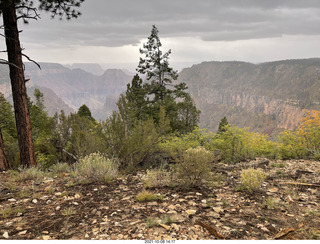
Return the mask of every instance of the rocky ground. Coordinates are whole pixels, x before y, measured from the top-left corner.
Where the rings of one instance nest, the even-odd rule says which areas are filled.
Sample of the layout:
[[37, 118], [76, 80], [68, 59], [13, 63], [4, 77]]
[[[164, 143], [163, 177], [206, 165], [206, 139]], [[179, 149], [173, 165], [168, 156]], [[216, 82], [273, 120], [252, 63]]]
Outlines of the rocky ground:
[[[258, 160], [232, 166], [219, 164], [215, 167], [216, 175], [216, 183], [210, 187], [201, 187], [186, 191], [169, 188], [148, 189], [152, 193], [160, 194], [163, 198], [156, 201], [142, 202], [137, 201], [136, 196], [145, 189], [143, 179], [145, 172], [141, 171], [123, 176], [108, 184], [99, 184], [95, 183], [79, 184], [66, 173], [60, 174], [52, 178], [47, 177], [36, 181], [13, 182], [8, 173], [0, 173], [0, 239], [36, 239], [49, 240], [56, 239], [117, 240], [122, 239], [157, 240], [161, 239], [172, 240], [239, 239], [257, 240], [284, 239], [320, 239], [320, 162], [299, 160], [281, 161]], [[253, 193], [239, 190], [240, 169], [250, 167], [262, 167], [268, 176], [259, 190]]]

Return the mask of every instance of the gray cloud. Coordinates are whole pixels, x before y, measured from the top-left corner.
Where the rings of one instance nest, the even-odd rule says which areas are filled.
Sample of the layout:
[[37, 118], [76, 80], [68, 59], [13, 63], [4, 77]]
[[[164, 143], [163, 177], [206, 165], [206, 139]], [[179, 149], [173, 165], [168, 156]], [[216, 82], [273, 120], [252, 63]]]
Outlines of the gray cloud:
[[54, 46], [59, 44], [68, 45], [112, 46], [137, 45], [142, 38], [146, 38], [150, 33], [151, 25], [155, 24], [159, 29], [161, 37], [179, 37], [196, 36], [206, 41], [229, 41], [275, 37], [286, 35], [318, 35], [320, 23], [320, 0], [267, 0], [203, 0], [199, 1], [189, 0], [164, 0], [160, 1], [148, 0], [86, 0], [80, 10], [83, 14], [78, 20], [64, 21], [50, 20], [45, 13], [41, 13], [43, 19], [38, 21], [32, 21], [29, 26], [21, 26], [25, 31], [22, 37], [23, 41], [45, 43], [49, 46]]
[[[139, 49], [142, 41], [150, 35], [151, 25], [155, 24], [159, 30], [164, 49], [171, 48], [173, 52], [171, 57], [173, 62], [200, 62], [206, 60], [241, 60], [253, 62], [258, 62], [292, 58], [303, 58], [320, 56], [320, 28], [320, 0], [169, 0], [85, 0], [80, 9], [82, 15], [79, 19], [67, 21], [52, 20], [48, 14], [41, 12], [41, 19], [37, 21], [30, 21], [29, 25], [20, 24], [20, 29], [24, 30], [21, 34], [21, 40], [26, 53], [37, 61], [66, 63], [81, 62], [122, 63], [136, 63], [139, 59]], [[4, 41], [0, 45], [0, 50], [4, 50]]]

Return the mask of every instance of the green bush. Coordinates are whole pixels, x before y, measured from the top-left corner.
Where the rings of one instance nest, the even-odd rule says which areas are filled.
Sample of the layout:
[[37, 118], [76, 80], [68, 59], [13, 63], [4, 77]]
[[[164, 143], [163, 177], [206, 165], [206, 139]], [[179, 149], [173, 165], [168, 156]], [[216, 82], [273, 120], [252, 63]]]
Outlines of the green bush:
[[99, 153], [93, 153], [80, 159], [79, 162], [75, 166], [73, 173], [76, 177], [82, 178], [91, 181], [97, 181], [106, 183], [108, 182], [117, 176], [118, 170], [118, 166], [115, 162], [114, 160], [105, 158], [104, 156]]
[[279, 142], [280, 140], [279, 147], [279, 152], [281, 159], [288, 159], [303, 158], [307, 157], [309, 153], [306, 148], [303, 144], [302, 141], [305, 139], [300, 137], [295, 133], [297, 132], [288, 131], [284, 131], [278, 136]]
[[57, 151], [55, 147], [52, 142], [54, 140], [52, 136], [41, 133], [35, 141], [34, 143], [35, 149], [36, 160], [38, 165], [43, 169], [46, 169], [53, 165], [57, 163], [58, 159]]
[[177, 136], [173, 135], [165, 140], [158, 144], [159, 149], [164, 155], [164, 156], [173, 158], [174, 160], [178, 160], [183, 154], [185, 151], [191, 148], [203, 147], [209, 150], [213, 149], [212, 148], [212, 141], [214, 137], [213, 133], [206, 132], [206, 130], [195, 128], [192, 132], [179, 136]]
[[249, 168], [241, 171], [241, 184], [240, 188], [244, 190], [246, 190], [251, 193], [257, 190], [262, 184], [266, 177], [265, 173], [260, 169]]
[[20, 156], [18, 143], [17, 139], [8, 134], [6, 131], [3, 131], [3, 138], [5, 151], [7, 159], [11, 168], [18, 169], [18, 168], [20, 165]]
[[186, 188], [201, 185], [203, 181], [207, 181], [210, 177], [211, 167], [210, 163], [212, 163], [213, 159], [213, 152], [209, 151], [202, 147], [195, 148], [191, 148], [185, 151], [179, 163], [176, 164], [173, 168], [174, 181], [176, 181], [177, 185], [181, 187]]
[[277, 157], [277, 144], [268, 140], [268, 136], [263, 134], [256, 133], [250, 132], [245, 129], [239, 128], [235, 126], [227, 126], [223, 128], [226, 130], [222, 133], [217, 134], [212, 143], [214, 148], [221, 151], [221, 157], [223, 161], [228, 162], [233, 162], [235, 163], [250, 159], [254, 159], [256, 157], [264, 157], [273, 158]]
[[125, 120], [121, 116], [121, 114], [114, 112], [107, 120], [103, 125], [104, 129], [105, 138], [109, 153], [111, 155], [119, 160], [120, 166], [121, 169], [130, 170], [135, 170], [137, 166], [143, 162], [155, 149], [155, 145], [159, 139], [159, 135], [154, 124], [152, 120], [138, 122], [133, 125], [129, 126]]

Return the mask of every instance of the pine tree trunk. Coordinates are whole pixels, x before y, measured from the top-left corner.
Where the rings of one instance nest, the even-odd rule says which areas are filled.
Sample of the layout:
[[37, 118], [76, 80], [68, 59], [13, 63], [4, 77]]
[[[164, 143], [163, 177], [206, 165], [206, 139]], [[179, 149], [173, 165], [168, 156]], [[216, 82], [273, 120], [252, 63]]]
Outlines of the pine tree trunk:
[[0, 127], [0, 171], [5, 171], [9, 169], [9, 165], [5, 154], [4, 147], [3, 139], [1, 129]]
[[18, 142], [20, 150], [20, 158], [22, 167], [31, 167], [36, 165], [32, 136], [30, 116], [28, 105], [23, 65], [22, 58], [22, 52], [20, 44], [16, 11], [14, 0], [7, 0], [4, 4], [3, 10], [2, 12], [5, 31], [6, 42], [10, 72], [10, 76], [14, 106], [18, 138]]

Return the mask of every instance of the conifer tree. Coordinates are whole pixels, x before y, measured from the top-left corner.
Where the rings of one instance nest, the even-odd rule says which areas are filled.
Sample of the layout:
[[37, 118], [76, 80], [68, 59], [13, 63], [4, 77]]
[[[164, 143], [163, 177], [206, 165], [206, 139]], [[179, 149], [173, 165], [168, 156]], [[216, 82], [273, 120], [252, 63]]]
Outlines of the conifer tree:
[[226, 126], [230, 125], [229, 124], [226, 117], [223, 117], [219, 123], [218, 132], [216, 133], [221, 133], [226, 132]]
[[92, 121], [96, 121], [95, 120], [92, 116], [90, 109], [84, 104], [79, 108], [79, 109], [77, 113], [80, 117], [84, 117]]
[[127, 84], [127, 90], [125, 94], [128, 104], [128, 108], [131, 112], [131, 116], [140, 120], [146, 120], [149, 112], [148, 109], [148, 102], [147, 91], [143, 84], [143, 82], [141, 78], [140, 78], [138, 74], [136, 74], [133, 79], [131, 83]]
[[[140, 51], [145, 57], [141, 58], [137, 69], [138, 72], [146, 75], [146, 83], [142, 85], [133, 79], [132, 85], [128, 87], [129, 94], [133, 92], [137, 94], [139, 90], [144, 96], [140, 97], [139, 103], [140, 111], [147, 113], [149, 118], [153, 118], [155, 124], [159, 125], [160, 121], [160, 109], [162, 108], [166, 112], [166, 116], [170, 121], [171, 130], [183, 133], [192, 131], [199, 121], [199, 117], [200, 111], [196, 109], [196, 106], [187, 91], [188, 88], [184, 82], [173, 84], [173, 83], [178, 77], [178, 73], [169, 66], [169, 55], [171, 54], [171, 50], [163, 54], [161, 50], [162, 45], [158, 34], [160, 33], [154, 24], [147, 42]], [[142, 106], [142, 97], [144, 98], [144, 106]]]
[[140, 53], [145, 55], [145, 58], [141, 58], [138, 66], [137, 71], [142, 74], [146, 74], [146, 79], [150, 82], [149, 89], [154, 96], [155, 96], [154, 100], [156, 101], [158, 100], [163, 101], [167, 92], [166, 85], [171, 84], [172, 80], [176, 80], [178, 77], [177, 71], [173, 70], [173, 68], [169, 67], [169, 55], [171, 54], [171, 50], [163, 54], [160, 48], [162, 45], [160, 39], [158, 35], [159, 31], [154, 24], [151, 31], [151, 34], [148, 38], [148, 43], [144, 44], [142, 49], [140, 49]]

